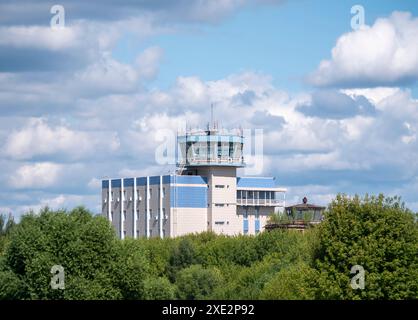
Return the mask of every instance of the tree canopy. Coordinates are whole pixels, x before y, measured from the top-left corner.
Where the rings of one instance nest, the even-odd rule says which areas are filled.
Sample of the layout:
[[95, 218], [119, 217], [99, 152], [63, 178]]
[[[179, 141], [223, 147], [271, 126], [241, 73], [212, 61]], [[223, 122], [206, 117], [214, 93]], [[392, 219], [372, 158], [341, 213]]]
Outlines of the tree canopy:
[[[0, 295], [0, 299], [352, 299], [418, 299], [418, 238], [417, 215], [406, 208], [399, 198], [387, 198], [383, 196], [365, 197], [338, 195], [330, 204], [324, 215], [325, 219], [319, 226], [308, 229], [303, 233], [291, 230], [273, 230], [254, 236], [241, 235], [232, 237], [205, 232], [172, 239], [117, 239], [113, 228], [105, 218], [93, 215], [81, 206], [70, 211], [43, 209], [38, 214], [30, 213], [24, 215], [18, 223], [7, 223], [4, 215], [0, 222]], [[52, 289], [51, 284], [51, 268], [56, 265], [64, 267], [64, 288]], [[354, 275], [351, 271], [352, 266], [359, 266], [364, 269], [364, 289], [353, 289], [350, 285]]]

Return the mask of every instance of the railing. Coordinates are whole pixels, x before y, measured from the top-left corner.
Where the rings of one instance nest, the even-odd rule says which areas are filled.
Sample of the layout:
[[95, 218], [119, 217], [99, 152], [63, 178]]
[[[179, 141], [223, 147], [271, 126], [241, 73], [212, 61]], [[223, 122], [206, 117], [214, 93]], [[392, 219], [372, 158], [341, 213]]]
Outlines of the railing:
[[244, 165], [244, 162], [242, 158], [212, 158], [206, 159], [208, 158], [201, 159], [191, 158], [193, 159], [188, 159], [188, 161], [183, 160], [178, 163], [180, 165], [191, 165], [196, 164], [194, 165], [209, 164], [237, 164]]
[[246, 206], [284, 206], [284, 202], [283, 200], [273, 199], [247, 199], [241, 198], [243, 199], [237, 199], [237, 205]]

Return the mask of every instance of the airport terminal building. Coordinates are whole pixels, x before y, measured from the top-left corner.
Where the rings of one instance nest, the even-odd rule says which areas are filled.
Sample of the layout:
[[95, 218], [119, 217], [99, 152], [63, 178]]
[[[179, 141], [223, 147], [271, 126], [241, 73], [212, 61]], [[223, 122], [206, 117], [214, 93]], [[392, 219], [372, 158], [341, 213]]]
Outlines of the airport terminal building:
[[131, 237], [135, 238], [144, 237], [175, 237], [190, 233], [208, 231], [229, 235], [246, 234], [253, 235], [262, 231], [270, 214], [285, 207], [285, 189], [278, 186], [274, 177], [237, 177], [237, 169], [245, 166], [243, 154], [244, 137], [241, 130], [231, 131], [220, 130], [209, 126], [207, 130], [199, 131], [188, 131], [183, 135], [178, 135], [176, 155], [178, 168], [175, 174], [155, 176], [102, 180], [102, 214], [111, 221], [120, 238]]

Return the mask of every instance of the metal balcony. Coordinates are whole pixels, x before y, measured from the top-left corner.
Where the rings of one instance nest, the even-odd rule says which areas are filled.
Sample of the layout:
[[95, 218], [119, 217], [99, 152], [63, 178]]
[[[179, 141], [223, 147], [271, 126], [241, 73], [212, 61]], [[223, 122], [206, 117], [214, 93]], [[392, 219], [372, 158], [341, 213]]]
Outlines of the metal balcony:
[[279, 207], [283, 207], [285, 203], [284, 202], [283, 200], [273, 199], [248, 199], [242, 198], [244, 199], [237, 199], [237, 205], [242, 206], [268, 206]]

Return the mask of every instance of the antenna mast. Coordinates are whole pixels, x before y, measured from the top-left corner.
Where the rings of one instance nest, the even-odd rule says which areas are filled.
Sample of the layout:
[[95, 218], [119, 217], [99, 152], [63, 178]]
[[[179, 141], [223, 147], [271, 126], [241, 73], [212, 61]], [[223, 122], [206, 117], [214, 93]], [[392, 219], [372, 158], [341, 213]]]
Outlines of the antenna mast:
[[211, 129], [214, 129], [213, 114], [213, 103], [211, 103], [211, 125], [210, 123]]

